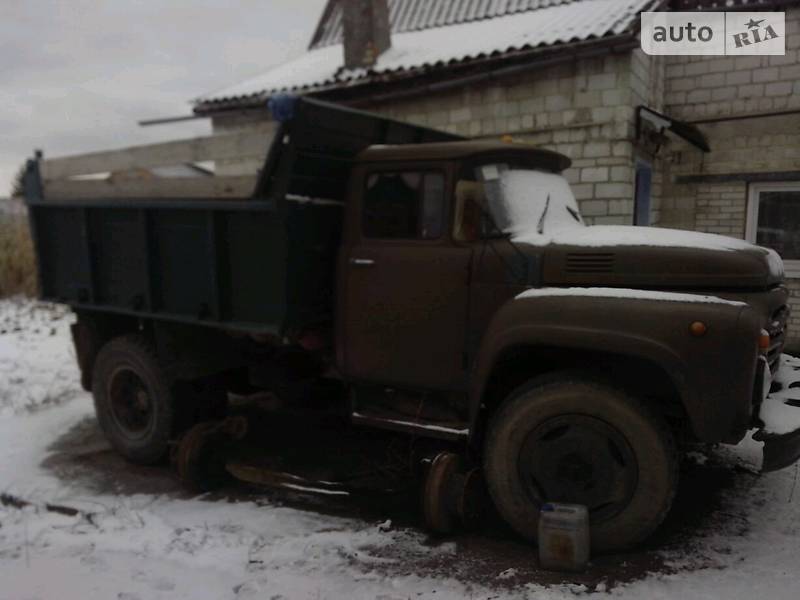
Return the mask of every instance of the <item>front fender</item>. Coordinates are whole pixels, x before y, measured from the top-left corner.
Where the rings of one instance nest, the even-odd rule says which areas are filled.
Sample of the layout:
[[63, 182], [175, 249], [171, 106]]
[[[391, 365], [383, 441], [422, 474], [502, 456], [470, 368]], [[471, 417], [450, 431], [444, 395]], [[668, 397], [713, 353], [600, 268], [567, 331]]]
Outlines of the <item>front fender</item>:
[[[626, 298], [623, 290], [577, 290], [533, 290], [531, 295], [523, 294], [505, 304], [492, 319], [483, 338], [474, 367], [470, 390], [471, 414], [471, 431], [476, 431], [488, 381], [499, 360], [510, 351], [519, 348], [553, 348], [597, 353], [643, 359], [661, 368], [671, 380], [689, 417], [691, 427], [698, 438], [706, 442], [735, 441], [743, 435], [751, 420], [753, 390], [758, 352], [757, 344], [760, 328], [756, 314], [747, 304], [710, 297], [660, 292], [638, 292]], [[708, 331], [701, 337], [692, 336], [688, 327], [697, 320], [705, 323]]]

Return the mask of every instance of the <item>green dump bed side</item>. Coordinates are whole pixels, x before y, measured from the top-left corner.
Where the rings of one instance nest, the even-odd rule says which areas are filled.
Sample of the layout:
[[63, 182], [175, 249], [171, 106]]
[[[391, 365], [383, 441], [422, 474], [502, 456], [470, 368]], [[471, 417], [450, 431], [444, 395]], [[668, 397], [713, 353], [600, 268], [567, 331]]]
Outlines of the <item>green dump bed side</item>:
[[435, 142], [460, 139], [448, 134], [309, 99], [283, 97], [270, 102], [274, 117], [281, 122], [251, 197], [239, 199], [101, 198], [48, 201], [36, 160], [29, 161], [25, 179], [25, 188], [37, 257], [41, 298], [80, 309], [110, 312], [263, 333], [284, 334], [332, 321], [336, 260], [352, 159], [368, 145]]

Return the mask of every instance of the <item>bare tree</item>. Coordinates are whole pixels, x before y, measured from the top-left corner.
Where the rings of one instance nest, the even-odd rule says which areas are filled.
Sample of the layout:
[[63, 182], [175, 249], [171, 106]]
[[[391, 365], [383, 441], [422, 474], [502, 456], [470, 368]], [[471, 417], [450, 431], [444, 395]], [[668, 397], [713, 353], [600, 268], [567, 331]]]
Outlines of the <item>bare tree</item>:
[[26, 170], [26, 166], [24, 163], [18, 170], [14, 177], [12, 184], [11, 193], [10, 192], [11, 198], [20, 199], [24, 196], [24, 178]]

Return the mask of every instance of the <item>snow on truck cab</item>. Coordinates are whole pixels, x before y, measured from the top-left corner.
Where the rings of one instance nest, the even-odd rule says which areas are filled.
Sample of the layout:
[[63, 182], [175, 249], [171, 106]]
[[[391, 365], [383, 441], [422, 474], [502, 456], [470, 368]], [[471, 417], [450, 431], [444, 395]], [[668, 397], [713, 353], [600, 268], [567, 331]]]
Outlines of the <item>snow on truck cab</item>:
[[[175, 459], [180, 476], [199, 488], [231, 476], [262, 485], [314, 479], [302, 466], [333, 457], [323, 442], [285, 441], [293, 452], [314, 453], [288, 474], [271, 463], [267, 440], [276, 438], [241, 413], [229, 399], [270, 395], [269, 410], [311, 423], [318, 412], [337, 415], [334, 444], [360, 447], [325, 477], [325, 488], [352, 486], [356, 462], [376, 440], [408, 434], [421, 483], [425, 523], [441, 533], [477, 516], [483, 481], [499, 513], [522, 536], [535, 540], [540, 505], [550, 501], [583, 504], [589, 509], [593, 548], [607, 552], [645, 540], [667, 514], [676, 488], [679, 450], [685, 442], [737, 443], [752, 429], [764, 444], [764, 471], [791, 465], [800, 457], [800, 410], [793, 385], [800, 365], [782, 354], [788, 311], [781, 261], [772, 251], [722, 236], [653, 228], [586, 226], [563, 173], [571, 161], [560, 154], [520, 144], [479, 142], [308, 99], [284, 98], [272, 101], [278, 129], [258, 177], [212, 177], [199, 181], [134, 182], [75, 179], [79, 175], [152, 164], [152, 155], [142, 149], [28, 162], [25, 186], [36, 245], [42, 299], [70, 304], [78, 316], [73, 333], [84, 386], [93, 392], [99, 422], [114, 447], [131, 462], [157, 463], [176, 442]], [[192, 161], [202, 145], [214, 160], [231, 142], [193, 141]]]

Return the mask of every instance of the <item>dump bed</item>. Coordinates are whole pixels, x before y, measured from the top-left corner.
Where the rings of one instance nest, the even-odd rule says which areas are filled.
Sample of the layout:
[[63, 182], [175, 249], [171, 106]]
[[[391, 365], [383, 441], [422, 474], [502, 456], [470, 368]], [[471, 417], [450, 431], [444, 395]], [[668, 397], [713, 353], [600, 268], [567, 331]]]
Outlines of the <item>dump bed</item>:
[[[438, 142], [458, 137], [309, 99], [286, 97], [272, 100], [270, 107], [278, 125], [259, 176], [215, 177], [162, 180], [151, 178], [123, 178], [117, 183], [107, 176], [85, 178], [87, 168], [95, 173], [109, 165], [122, 165], [131, 173], [131, 156], [145, 157], [139, 164], [150, 164], [142, 148], [51, 161], [32, 159], [27, 165], [25, 188], [37, 257], [41, 298], [79, 308], [281, 335], [331, 321], [333, 307], [334, 273], [349, 175], [355, 155], [369, 145]], [[232, 146], [209, 140], [192, 141], [191, 157], [195, 157], [198, 147], [219, 148]], [[182, 147], [174, 149], [170, 156], [182, 155]]]

